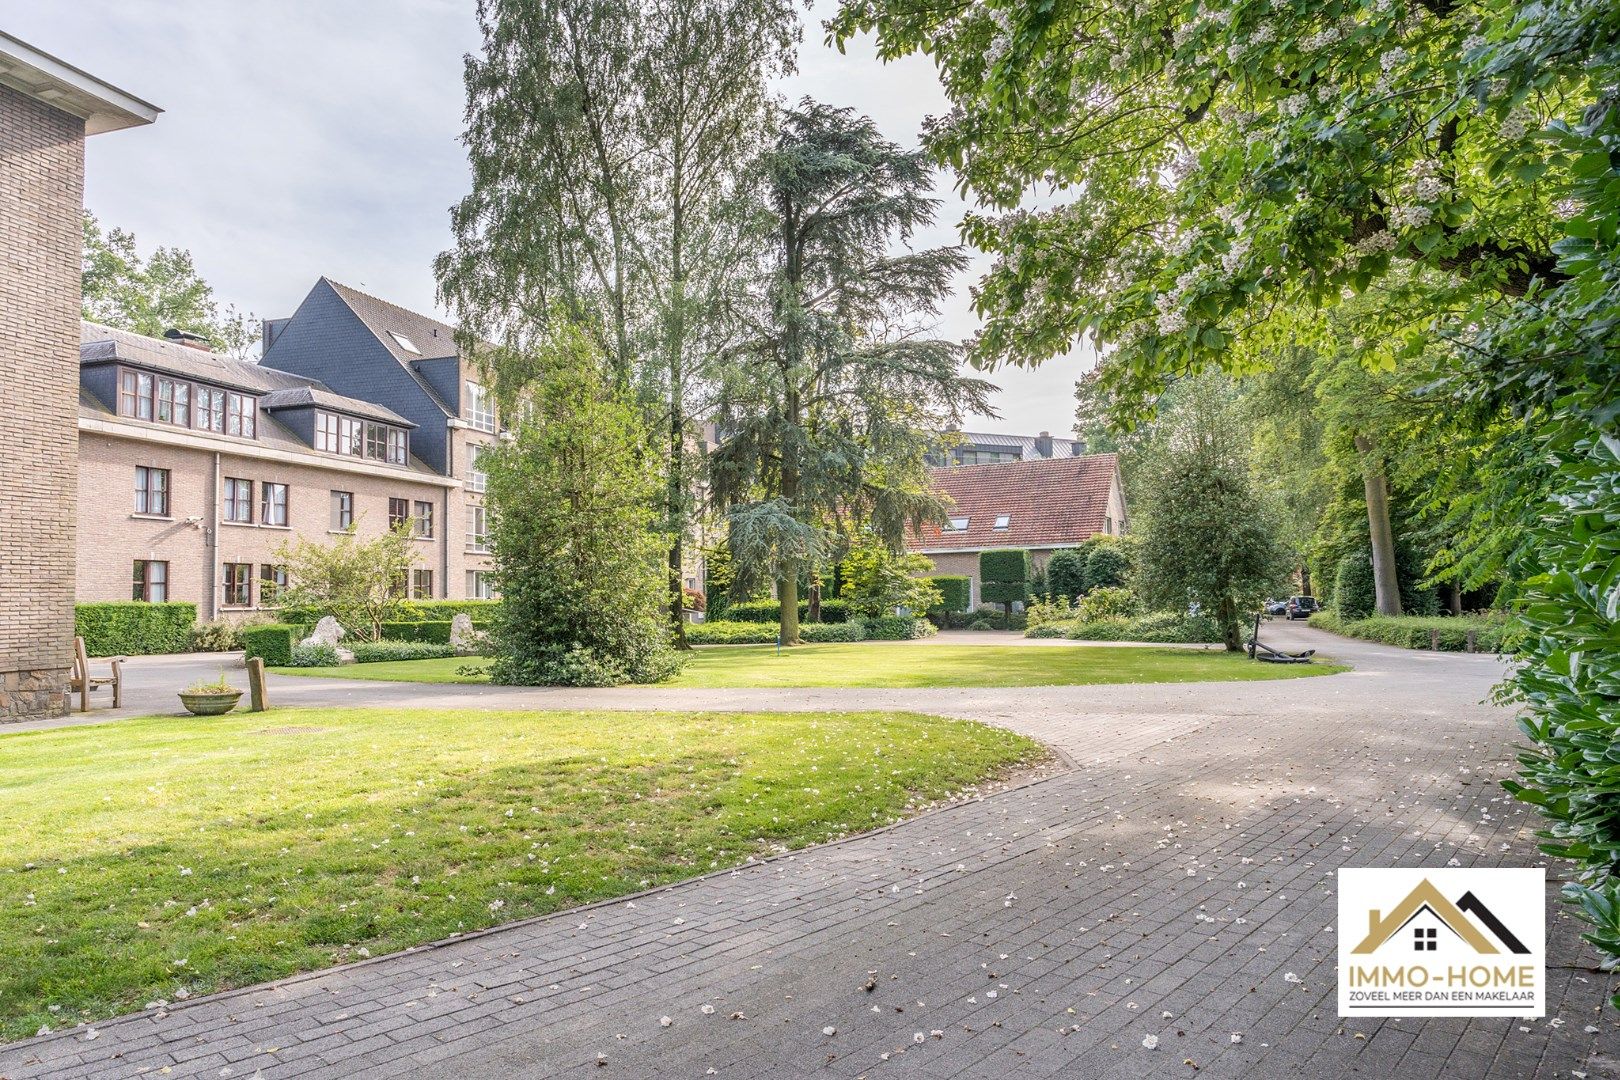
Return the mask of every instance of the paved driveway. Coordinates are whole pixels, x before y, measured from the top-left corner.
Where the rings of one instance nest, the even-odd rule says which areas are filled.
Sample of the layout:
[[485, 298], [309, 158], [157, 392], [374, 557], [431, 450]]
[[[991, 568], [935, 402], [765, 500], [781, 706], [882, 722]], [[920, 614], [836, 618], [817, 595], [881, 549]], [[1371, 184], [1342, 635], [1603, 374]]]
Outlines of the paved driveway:
[[1605, 1002], [1617, 979], [1597, 972], [1575, 924], [1549, 900], [1550, 1000], [1547, 1020], [1338, 1020], [1334, 1003], [1334, 870], [1341, 866], [1537, 865], [1531, 816], [1508, 800], [1495, 781], [1511, 774], [1516, 735], [1504, 712], [1482, 701], [1501, 668], [1489, 657], [1402, 652], [1279, 626], [1268, 637], [1319, 646], [1357, 665], [1349, 674], [1304, 681], [968, 691], [523, 691], [278, 680], [277, 700], [508, 706], [914, 708], [1001, 723], [1049, 741], [1076, 763], [1064, 774], [864, 837], [612, 903], [102, 1025], [94, 1041], [77, 1032], [0, 1050], [0, 1076], [382, 1077], [724, 1076], [1425, 1077], [1616, 1076], [1620, 1030]]

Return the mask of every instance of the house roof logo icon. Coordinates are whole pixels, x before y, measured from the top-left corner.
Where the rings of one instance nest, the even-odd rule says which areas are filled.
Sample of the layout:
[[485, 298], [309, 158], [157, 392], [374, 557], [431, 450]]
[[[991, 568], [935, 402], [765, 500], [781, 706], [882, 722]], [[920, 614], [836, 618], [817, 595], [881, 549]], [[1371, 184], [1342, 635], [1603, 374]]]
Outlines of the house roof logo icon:
[[1479, 954], [1494, 955], [1506, 951], [1516, 954], [1527, 954], [1530, 950], [1469, 890], [1454, 902], [1446, 898], [1426, 877], [1384, 917], [1378, 909], [1369, 909], [1369, 929], [1366, 937], [1350, 951], [1354, 955], [1366, 955], [1375, 952], [1411, 921], [1426, 911], [1438, 919]]

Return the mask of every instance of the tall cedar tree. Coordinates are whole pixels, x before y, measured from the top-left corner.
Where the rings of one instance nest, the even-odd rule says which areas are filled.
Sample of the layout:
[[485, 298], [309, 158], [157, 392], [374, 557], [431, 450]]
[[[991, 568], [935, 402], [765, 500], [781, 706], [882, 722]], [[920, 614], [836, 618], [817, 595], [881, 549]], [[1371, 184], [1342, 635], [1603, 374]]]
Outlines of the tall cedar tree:
[[781, 602], [780, 640], [798, 644], [798, 579], [825, 564], [854, 523], [865, 524], [890, 550], [900, 550], [907, 525], [940, 515], [944, 508], [928, 482], [925, 458], [931, 433], [958, 427], [966, 411], [990, 412], [988, 383], [959, 375], [960, 349], [953, 343], [929, 337], [915, 324], [934, 315], [966, 259], [958, 247], [912, 250], [904, 246], [915, 230], [931, 225], [938, 202], [930, 197], [931, 169], [922, 155], [885, 141], [869, 118], [806, 100], [783, 117], [781, 137], [761, 163], [768, 190], [772, 263], [757, 336], [723, 382], [719, 417], [723, 440], [711, 456], [711, 496], [729, 515], [729, 541], [741, 588], [774, 579]]
[[799, 28], [791, 0], [481, 0], [478, 13], [485, 49], [467, 61], [467, 142], [474, 176], [473, 190], [451, 213], [456, 246], [437, 261], [441, 293], [468, 333], [524, 349], [555, 315], [593, 329], [620, 387], [635, 387], [657, 432], [647, 450], [661, 460], [669, 619], [682, 644], [682, 569], [692, 525], [695, 434], [691, 418], [708, 408], [709, 371], [734, 338], [736, 303], [749, 265], [744, 168], [767, 144], [769, 80], [791, 70]]
[[660, 681], [680, 667], [662, 614], [663, 578], [654, 508], [658, 479], [645, 468], [637, 449], [647, 434], [637, 407], [615, 380], [589, 334], [561, 321], [548, 330], [543, 349], [500, 358], [510, 372], [522, 370], [525, 393], [505, 402], [507, 415], [517, 417], [511, 439], [486, 455], [492, 547], [502, 602], [492, 633], [494, 681], [518, 684], [608, 685]]

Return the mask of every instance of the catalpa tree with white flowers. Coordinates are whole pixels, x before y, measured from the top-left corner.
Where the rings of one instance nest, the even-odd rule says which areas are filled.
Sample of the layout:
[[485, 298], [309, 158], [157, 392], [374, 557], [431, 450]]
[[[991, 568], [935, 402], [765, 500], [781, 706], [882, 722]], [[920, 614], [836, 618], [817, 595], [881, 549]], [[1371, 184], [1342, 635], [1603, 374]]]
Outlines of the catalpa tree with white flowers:
[[828, 30], [836, 42], [871, 30], [885, 58], [925, 51], [934, 57], [953, 110], [927, 124], [925, 142], [984, 208], [963, 223], [968, 240], [997, 257], [974, 296], [985, 323], [971, 354], [981, 366], [1040, 364], [1089, 337], [1105, 352], [1101, 377], [1121, 420], [1142, 415], [1169, 382], [1207, 366], [1239, 371], [1264, 359], [1266, 341], [1308, 339], [1331, 321], [1299, 316], [1359, 294], [1375, 294], [1350, 343], [1373, 366], [1442, 359], [1450, 402], [1481, 431], [1516, 422], [1535, 444], [1484, 490], [1533, 490], [1522, 506], [1483, 506], [1513, 538], [1525, 638], [1508, 693], [1523, 706], [1522, 728], [1533, 743], [1514, 793], [1544, 809], [1548, 852], [1575, 860], [1577, 879], [1566, 892], [1593, 926], [1588, 937], [1620, 964], [1620, 770], [1611, 751], [1620, 728], [1620, 424], [1620, 7], [1611, 0], [1339, 0], [1179, 0], [846, 0]]

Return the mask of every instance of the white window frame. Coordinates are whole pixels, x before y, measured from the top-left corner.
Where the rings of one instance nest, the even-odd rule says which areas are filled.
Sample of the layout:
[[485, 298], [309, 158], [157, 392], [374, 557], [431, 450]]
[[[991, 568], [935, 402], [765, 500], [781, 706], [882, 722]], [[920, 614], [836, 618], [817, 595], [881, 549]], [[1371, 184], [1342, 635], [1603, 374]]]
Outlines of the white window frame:
[[474, 429], [489, 433], [496, 433], [496, 418], [492, 396], [488, 390], [479, 383], [469, 380], [466, 383], [468, 422]]

